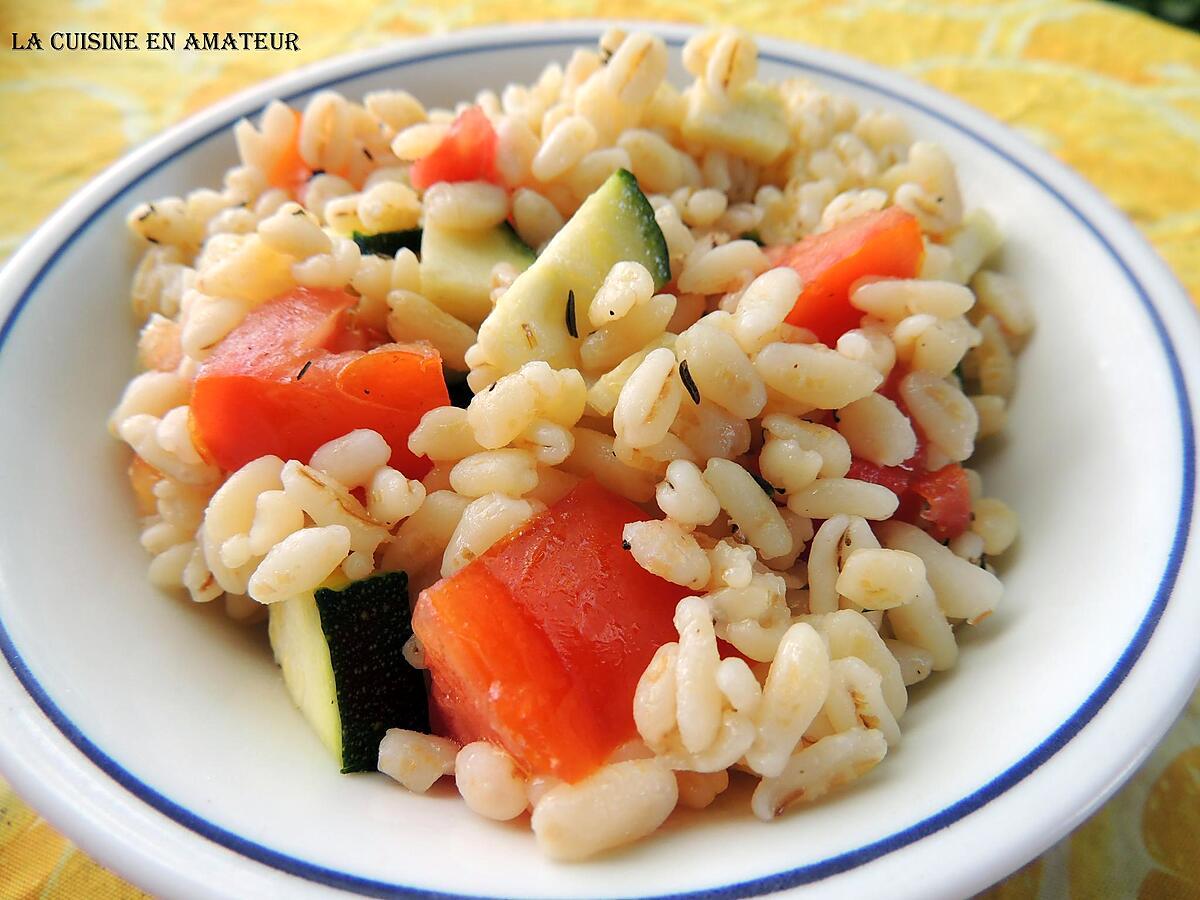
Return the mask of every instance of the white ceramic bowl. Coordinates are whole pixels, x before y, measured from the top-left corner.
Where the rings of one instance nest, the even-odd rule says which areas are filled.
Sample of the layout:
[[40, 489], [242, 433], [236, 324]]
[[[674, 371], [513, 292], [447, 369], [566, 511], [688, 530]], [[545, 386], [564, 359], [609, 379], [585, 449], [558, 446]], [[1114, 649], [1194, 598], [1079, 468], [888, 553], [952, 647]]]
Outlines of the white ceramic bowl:
[[[1002, 268], [1020, 280], [1037, 308], [1038, 332], [1024, 355], [1007, 440], [983, 462], [990, 489], [1020, 510], [1023, 537], [1002, 566], [1008, 596], [1000, 613], [967, 635], [959, 667], [914, 691], [901, 745], [856, 788], [768, 825], [753, 820], [737, 791], [708, 814], [678, 814], [660, 834], [627, 852], [588, 864], [563, 867], [540, 859], [525, 825], [499, 826], [476, 819], [445, 788], [420, 798], [376, 776], [341, 777], [287, 698], [262, 637], [149, 588], [123, 469], [127, 453], [105, 433], [105, 417], [132, 371], [134, 329], [126, 309], [132, 256], [121, 218], [138, 201], [214, 184], [236, 157], [229, 125], [278, 96], [294, 103], [326, 86], [351, 94], [400, 85], [431, 103], [448, 105], [483, 88], [526, 79], [600, 33], [595, 23], [478, 31], [402, 44], [301, 70], [217, 105], [129, 155], [68, 202], [23, 246], [0, 277], [0, 407], [7, 425], [0, 453], [0, 616], [0, 769], [52, 822], [103, 862], [149, 890], [174, 897], [311, 897], [336, 888], [379, 895], [676, 896], [739, 897], [792, 887], [838, 897], [964, 896], [1000, 878], [1065, 834], [1120, 784], [1167, 728], [1197, 679], [1200, 579], [1192, 546], [1199, 329], [1187, 297], [1129, 223], [1079, 178], [996, 122], [939, 93], [863, 63], [780, 42], [762, 41], [761, 70], [766, 77], [802, 75], [903, 116], [917, 135], [940, 141], [956, 159], [969, 202], [988, 207], [1008, 236]], [[653, 25], [677, 49], [689, 32]]]

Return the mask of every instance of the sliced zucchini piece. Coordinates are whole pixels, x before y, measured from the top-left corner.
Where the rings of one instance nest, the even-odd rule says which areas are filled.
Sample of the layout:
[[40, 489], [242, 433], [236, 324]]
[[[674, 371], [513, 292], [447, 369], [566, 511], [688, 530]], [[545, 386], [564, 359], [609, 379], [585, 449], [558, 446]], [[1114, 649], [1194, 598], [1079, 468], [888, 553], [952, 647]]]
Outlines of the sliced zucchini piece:
[[689, 105], [681, 129], [685, 139], [742, 157], [760, 165], [768, 165], [778, 158], [787, 146], [789, 139], [789, 130], [784, 103], [776, 87], [750, 82], [734, 92], [718, 94], [708, 89], [701, 80], [685, 91]]
[[[667, 247], [651, 206], [631, 173], [622, 169], [614, 173], [589, 197], [542, 251], [536, 262], [517, 278], [479, 329], [479, 342], [487, 361], [505, 375], [531, 360], [544, 360], [556, 368], [578, 367], [578, 343], [586, 336], [586, 311], [610, 268], [619, 261], [638, 261], [651, 273], [657, 290], [671, 280]], [[578, 338], [570, 333], [567, 310], [568, 298], [573, 292]]]
[[427, 695], [423, 675], [405, 660], [403, 646], [412, 635], [406, 573], [395, 571], [336, 587], [328, 587], [269, 606], [269, 633], [271, 645], [293, 700], [345, 773], [376, 770], [379, 741], [390, 727], [429, 732]]
[[534, 251], [523, 243], [507, 223], [485, 231], [461, 231], [426, 225], [421, 242], [421, 292], [439, 307], [476, 329], [491, 310], [490, 279], [493, 267], [499, 262], [509, 262], [520, 272], [525, 271], [535, 259]]

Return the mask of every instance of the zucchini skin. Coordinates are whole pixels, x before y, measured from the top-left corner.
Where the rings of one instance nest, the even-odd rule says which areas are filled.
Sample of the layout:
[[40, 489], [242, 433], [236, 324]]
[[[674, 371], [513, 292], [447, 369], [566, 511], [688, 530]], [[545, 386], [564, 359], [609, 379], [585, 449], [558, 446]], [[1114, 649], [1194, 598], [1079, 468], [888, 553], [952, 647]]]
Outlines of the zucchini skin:
[[352, 238], [359, 247], [362, 253], [394, 258], [401, 249], [408, 249], [419, 256], [422, 237], [422, 228], [406, 230], [373, 234], [366, 234], [356, 231], [352, 232]]
[[409, 665], [403, 655], [403, 645], [412, 635], [407, 573], [395, 572], [369, 577], [338, 590], [323, 588], [314, 593], [323, 633], [329, 649], [342, 732], [342, 773], [376, 771], [379, 743], [389, 727], [429, 733], [428, 701], [423, 673]]
[[514, 253], [525, 258], [531, 264], [536, 258], [536, 251], [532, 248], [521, 239], [513, 227], [508, 221], [504, 221], [497, 228], [509, 242]]
[[629, 202], [640, 227], [641, 236], [646, 245], [647, 253], [646, 266], [654, 280], [655, 290], [661, 290], [671, 279], [668, 250], [665, 239], [657, 222], [654, 209], [646, 197], [633, 173], [623, 168], [617, 170], [613, 177], [622, 182]]

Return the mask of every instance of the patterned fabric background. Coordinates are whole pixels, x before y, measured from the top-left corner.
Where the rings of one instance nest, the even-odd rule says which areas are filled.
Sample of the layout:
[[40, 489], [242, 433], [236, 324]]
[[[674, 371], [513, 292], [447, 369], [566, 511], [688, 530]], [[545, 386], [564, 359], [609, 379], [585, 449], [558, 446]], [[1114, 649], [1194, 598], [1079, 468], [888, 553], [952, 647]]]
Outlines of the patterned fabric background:
[[[638, 17], [674, 21], [730, 24], [862, 57], [901, 70], [977, 105], [1014, 126], [1088, 177], [1136, 222], [1200, 303], [1200, 37], [1108, 4], [1059, 0], [465, 0], [449, 3], [377, 0], [0, 0], [0, 244], [0, 261], [73, 191], [135, 144], [231, 92], [306, 62], [411, 36], [491, 23], [554, 18]], [[988, 893], [991, 898], [1200, 898], [1200, 694], [1137, 776], [1074, 834]], [[144, 896], [73, 848], [0, 781], [0, 900], [23, 898], [112, 900]], [[10, 33], [67, 31], [296, 31], [301, 52], [19, 52], [8, 49]]]

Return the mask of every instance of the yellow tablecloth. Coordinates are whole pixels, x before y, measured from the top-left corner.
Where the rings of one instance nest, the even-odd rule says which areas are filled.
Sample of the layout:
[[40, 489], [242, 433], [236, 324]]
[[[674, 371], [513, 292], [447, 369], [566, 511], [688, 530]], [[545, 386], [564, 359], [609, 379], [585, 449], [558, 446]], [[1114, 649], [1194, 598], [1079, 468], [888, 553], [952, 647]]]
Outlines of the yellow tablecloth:
[[[70, 193], [133, 145], [230, 92], [305, 62], [403, 37], [482, 24], [543, 18], [628, 17], [729, 24], [863, 57], [914, 75], [1007, 121], [1087, 176], [1137, 223], [1200, 303], [1200, 37], [1104, 3], [1057, 0], [839, 0], [462, 0], [450, 4], [409, 0], [241, 0], [216, 3], [209, 0], [0, 0], [0, 190], [0, 260]], [[1200, 898], [1200, 700], [1200, 694], [1132, 782], [1075, 833], [990, 892], [994, 898]], [[0, 781], [0, 899], [131, 898], [144, 896], [73, 848]], [[69, 31], [295, 31], [301, 52], [19, 52], [8, 49], [9, 33]]]

